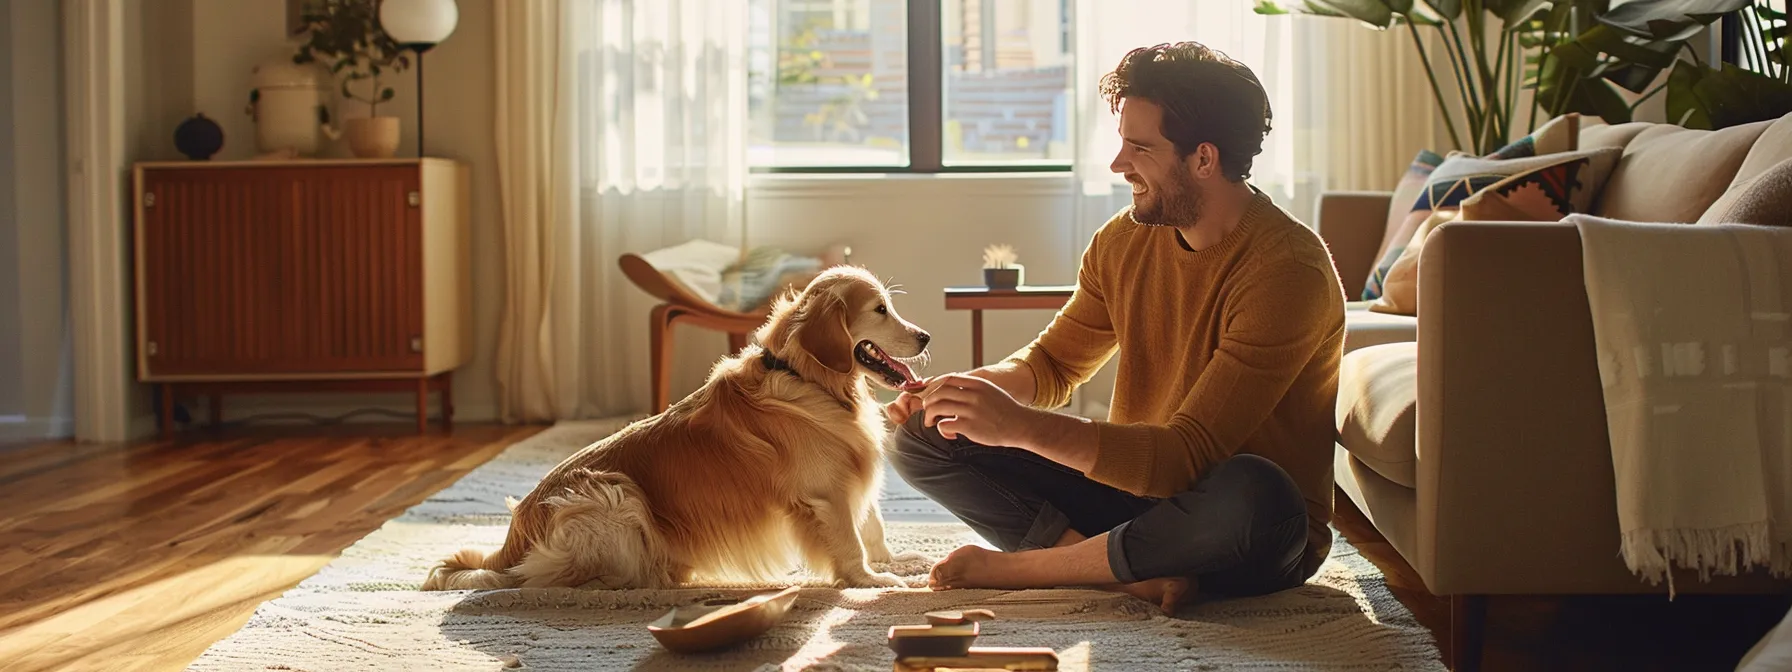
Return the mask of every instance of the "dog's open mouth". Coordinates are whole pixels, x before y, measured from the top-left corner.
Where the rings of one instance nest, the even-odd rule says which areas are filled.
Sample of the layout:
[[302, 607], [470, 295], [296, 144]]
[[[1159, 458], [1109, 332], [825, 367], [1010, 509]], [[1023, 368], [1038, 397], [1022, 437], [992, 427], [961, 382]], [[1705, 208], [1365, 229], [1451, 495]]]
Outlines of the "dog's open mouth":
[[855, 357], [859, 363], [878, 375], [892, 389], [904, 389], [916, 381], [913, 371], [908, 364], [901, 359], [890, 356], [873, 343], [868, 340], [860, 342], [854, 351]]

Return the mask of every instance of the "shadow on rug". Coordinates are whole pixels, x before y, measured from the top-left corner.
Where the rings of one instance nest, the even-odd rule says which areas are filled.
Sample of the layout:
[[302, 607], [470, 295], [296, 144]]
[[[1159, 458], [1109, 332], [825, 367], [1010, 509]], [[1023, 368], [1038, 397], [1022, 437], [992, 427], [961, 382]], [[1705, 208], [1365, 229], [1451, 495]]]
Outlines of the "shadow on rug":
[[416, 587], [436, 561], [465, 546], [497, 548], [507, 529], [506, 495], [520, 496], [565, 456], [618, 429], [624, 421], [564, 422], [511, 448], [353, 545], [320, 572], [260, 608], [242, 629], [211, 647], [189, 669], [382, 670], [616, 669], [631, 670], [890, 670], [893, 658], [884, 641], [890, 625], [924, 623], [921, 614], [931, 610], [989, 607], [999, 616], [977, 640], [983, 646], [1049, 646], [1059, 652], [1062, 669], [1176, 670], [1287, 669], [1444, 669], [1432, 637], [1387, 590], [1382, 574], [1340, 536], [1321, 572], [1303, 587], [1260, 598], [1203, 601], [1186, 606], [1174, 619], [1130, 596], [1093, 590], [931, 591], [924, 587], [929, 562], [955, 547], [982, 540], [958, 523], [892, 521], [887, 528], [892, 551], [920, 555], [877, 567], [910, 579], [907, 590], [833, 589], [796, 575], [791, 582], [807, 585], [783, 623], [764, 635], [733, 650], [698, 656], [672, 654], [659, 647], [644, 626], [674, 607], [715, 596], [747, 594], [752, 588], [597, 591], [569, 589], [517, 589], [482, 592], [417, 592]]

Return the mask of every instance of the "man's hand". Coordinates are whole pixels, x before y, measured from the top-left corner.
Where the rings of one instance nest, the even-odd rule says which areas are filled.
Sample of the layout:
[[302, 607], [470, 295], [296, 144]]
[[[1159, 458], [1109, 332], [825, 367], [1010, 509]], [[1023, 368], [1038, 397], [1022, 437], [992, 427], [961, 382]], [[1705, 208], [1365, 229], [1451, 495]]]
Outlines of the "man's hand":
[[900, 426], [906, 423], [912, 414], [922, 409], [921, 397], [916, 392], [902, 391], [896, 399], [884, 407], [885, 416], [896, 426]]
[[954, 439], [961, 435], [982, 445], [1033, 449], [1030, 430], [1036, 426], [1040, 411], [1021, 404], [1001, 387], [980, 377], [960, 374], [947, 374], [928, 381], [928, 390], [920, 398], [926, 426], [937, 426], [943, 437]]

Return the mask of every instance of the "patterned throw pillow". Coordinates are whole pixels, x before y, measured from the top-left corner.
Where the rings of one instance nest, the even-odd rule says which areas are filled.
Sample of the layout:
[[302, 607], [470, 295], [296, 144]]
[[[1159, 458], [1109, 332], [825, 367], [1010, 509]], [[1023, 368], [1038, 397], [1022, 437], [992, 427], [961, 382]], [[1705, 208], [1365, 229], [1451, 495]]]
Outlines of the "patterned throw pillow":
[[1484, 157], [1489, 159], [1502, 160], [1545, 155], [1577, 150], [1582, 119], [1578, 113], [1568, 113], [1550, 120], [1529, 134]]
[[1477, 160], [1482, 168], [1523, 166], [1522, 170], [1503, 175], [1485, 172], [1467, 175], [1448, 187], [1447, 194], [1454, 195], [1469, 189], [1469, 193], [1453, 202], [1441, 201], [1435, 212], [1429, 214], [1400, 252], [1384, 278], [1385, 292], [1368, 309], [1375, 312], [1416, 316], [1419, 256], [1430, 232], [1450, 221], [1557, 221], [1570, 214], [1587, 212], [1622, 155], [1623, 149], [1611, 147], [1502, 161]]
[[1380, 286], [1376, 274], [1377, 270], [1385, 271], [1379, 261], [1386, 258], [1389, 248], [1410, 238], [1412, 230], [1404, 228], [1416, 200], [1437, 167], [1444, 161], [1443, 157], [1429, 150], [1421, 150], [1412, 161], [1396, 186], [1391, 199], [1383, 237], [1376, 255], [1378, 262], [1376, 269], [1372, 269], [1361, 295], [1362, 300], [1373, 300], [1380, 297]]

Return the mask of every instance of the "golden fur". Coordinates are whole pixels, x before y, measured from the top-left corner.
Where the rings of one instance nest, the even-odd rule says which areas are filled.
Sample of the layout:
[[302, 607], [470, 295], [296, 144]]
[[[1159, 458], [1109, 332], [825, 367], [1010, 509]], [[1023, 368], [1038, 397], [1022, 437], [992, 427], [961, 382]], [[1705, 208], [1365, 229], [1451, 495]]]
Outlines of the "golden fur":
[[[513, 519], [504, 545], [493, 554], [464, 549], [434, 568], [421, 586], [425, 590], [555, 586], [622, 588], [667, 587], [694, 581], [777, 581], [800, 563], [843, 587], [903, 586], [895, 575], [872, 572], [867, 563], [891, 559], [877, 507], [886, 420], [866, 381], [891, 386], [853, 356], [859, 343], [867, 340], [892, 357], [906, 361], [924, 355], [928, 335], [896, 315], [889, 291], [866, 270], [837, 266], [816, 277], [803, 291], [780, 297], [752, 346], [717, 363], [703, 387], [657, 416], [637, 422], [565, 459], [513, 508]], [[765, 349], [790, 366], [788, 371], [769, 368], [761, 357]]]

